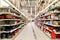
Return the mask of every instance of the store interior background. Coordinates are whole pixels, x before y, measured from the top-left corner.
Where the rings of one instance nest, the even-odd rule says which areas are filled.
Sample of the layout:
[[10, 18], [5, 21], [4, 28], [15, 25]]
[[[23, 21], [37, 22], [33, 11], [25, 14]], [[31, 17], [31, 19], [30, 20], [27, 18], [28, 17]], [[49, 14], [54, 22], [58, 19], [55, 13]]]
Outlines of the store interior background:
[[19, 40], [17, 39], [22, 40], [48, 40], [46, 39], [51, 40], [60, 40], [60, 0], [0, 0], [0, 39], [3, 40]]

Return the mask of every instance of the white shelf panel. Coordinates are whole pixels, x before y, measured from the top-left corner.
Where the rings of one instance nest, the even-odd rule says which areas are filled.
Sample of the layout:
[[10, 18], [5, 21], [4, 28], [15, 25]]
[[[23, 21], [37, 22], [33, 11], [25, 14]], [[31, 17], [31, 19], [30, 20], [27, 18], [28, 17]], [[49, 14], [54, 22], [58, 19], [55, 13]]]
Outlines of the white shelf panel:
[[53, 26], [54, 27], [60, 27], [60, 25], [56, 25], [48, 24], [44, 23], [44, 24]]
[[9, 24], [1, 25], [0, 26], [12, 26], [20, 24], [21, 23], [25, 23], [20, 21], [19, 23], [13, 24], [7, 25]]
[[9, 39], [3, 38], [5, 39], [0, 39], [3, 40], [11, 40], [13, 39]]
[[43, 20], [59, 20], [60, 22], [60, 19], [40, 19]]
[[0, 12], [0, 16], [2, 14], [9, 14], [16, 17], [21, 17], [21, 16], [14, 14], [16, 13], [6, 12]]
[[59, 14], [60, 12], [60, 11], [53, 11], [53, 12], [46, 14], [40, 17], [48, 16], [54, 13], [57, 14]]
[[60, 32], [55, 32], [55, 34], [60, 34]]
[[20, 26], [16, 28], [11, 30], [12, 31], [0, 31], [0, 33], [7, 33], [12, 32], [22, 27], [21, 24]]
[[0, 21], [9, 20], [16, 20], [14, 21], [19, 20], [21, 19], [0, 19]]
[[12, 30], [9, 32], [12, 32], [22, 27], [20, 25], [19, 27]]
[[11, 30], [12, 31], [0, 31], [0, 33], [7, 33], [12, 32], [20, 28], [22, 28], [23, 25], [25, 25], [25, 24], [21, 24], [20, 26], [16, 28]]

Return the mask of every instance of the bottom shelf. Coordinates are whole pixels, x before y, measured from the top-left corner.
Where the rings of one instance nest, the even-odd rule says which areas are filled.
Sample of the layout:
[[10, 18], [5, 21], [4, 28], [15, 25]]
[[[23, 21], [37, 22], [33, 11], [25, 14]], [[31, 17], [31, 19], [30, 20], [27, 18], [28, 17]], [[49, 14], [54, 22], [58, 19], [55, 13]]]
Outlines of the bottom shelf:
[[[3, 40], [13, 40], [11, 39], [2, 39]], [[1, 40], [1, 39], [0, 39], [0, 40]]]
[[[25, 28], [23, 27], [20, 28], [16, 31], [14, 32], [16, 32], [12, 37], [8, 38], [0, 38], [2, 40], [13, 40], [19, 35], [17, 34], [21, 34], [19, 33]], [[5, 36], [5, 35], [4, 34], [4, 36]]]
[[10, 33], [1, 33], [0, 36], [1, 34], [0, 38], [3, 39], [11, 39], [20, 32], [18, 31], [20, 30], [15, 30], [14, 32]]

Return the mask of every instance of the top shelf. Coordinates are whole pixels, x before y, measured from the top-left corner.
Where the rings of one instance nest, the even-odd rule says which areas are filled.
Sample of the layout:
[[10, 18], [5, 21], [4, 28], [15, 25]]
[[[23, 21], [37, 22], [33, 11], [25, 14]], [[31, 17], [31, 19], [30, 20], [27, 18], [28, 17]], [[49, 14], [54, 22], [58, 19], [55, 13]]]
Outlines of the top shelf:
[[24, 14], [23, 12], [22, 12], [16, 7], [8, 0], [5, 0], [5, 2], [6, 2], [10, 5], [17, 11], [18, 11], [20, 15], [20, 13], [26, 18], [27, 18]]
[[56, 0], [54, 1], [44, 9], [37, 14], [35, 18], [38, 16], [39, 16], [39, 14], [43, 13], [44, 11], [44, 14], [46, 10], [49, 11], [47, 9], [52, 5], [58, 1], [59, 0]]

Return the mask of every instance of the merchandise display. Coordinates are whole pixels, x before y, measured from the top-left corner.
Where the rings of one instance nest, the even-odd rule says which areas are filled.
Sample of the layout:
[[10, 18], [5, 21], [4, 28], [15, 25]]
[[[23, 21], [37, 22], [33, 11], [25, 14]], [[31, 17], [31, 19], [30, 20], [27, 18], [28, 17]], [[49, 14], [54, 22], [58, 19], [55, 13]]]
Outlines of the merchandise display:
[[47, 6], [51, 4], [54, 0], [40, 0], [38, 3], [37, 11], [39, 12], [46, 8]]
[[[60, 1], [55, 2], [54, 4], [51, 5], [50, 7], [48, 7], [48, 9], [45, 10], [49, 10], [46, 12], [45, 13], [41, 14], [37, 17], [36, 20], [35, 20], [36, 22], [35, 22], [37, 25], [39, 25], [39, 28], [41, 28], [42, 31], [44, 32], [45, 34], [47, 34], [51, 39], [57, 39], [60, 38]], [[38, 19], [41, 19], [38, 22]], [[40, 17], [38, 18], [38, 17]], [[40, 22], [39, 22], [40, 21]], [[42, 24], [42, 25], [41, 25]]]
[[[13, 7], [19, 12], [24, 16], [27, 18], [30, 16], [26, 16], [27, 14], [27, 8], [26, 10], [27, 4], [25, 0], [16, 0], [12, 1], [14, 0], [10, 0], [6, 1], [6, 0], [5, 1]], [[12, 6], [12, 5], [13, 5], [14, 6]], [[19, 10], [17, 10], [17, 9], [18, 9]], [[19, 14], [19, 13], [18, 12], [18, 14]]]
[[[54, 40], [59, 39], [60, 40], [60, 0], [0, 0], [0, 39], [3, 40], [30, 40], [28, 39], [33, 40], [46, 40], [44, 39], [48, 40], [51, 39], [49, 40]], [[29, 35], [30, 34], [32, 35]]]
[[[16, 10], [9, 7], [0, 7], [0, 39], [11, 39], [17, 35], [23, 28], [26, 24], [26, 18], [20, 14], [18, 14], [19, 12], [15, 12], [14, 10]], [[12, 11], [11, 12], [11, 10], [12, 10]], [[20, 15], [20, 16], [19, 17], [19, 15]], [[16, 14], [16, 13], [17, 13], [17, 14]]]

